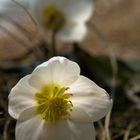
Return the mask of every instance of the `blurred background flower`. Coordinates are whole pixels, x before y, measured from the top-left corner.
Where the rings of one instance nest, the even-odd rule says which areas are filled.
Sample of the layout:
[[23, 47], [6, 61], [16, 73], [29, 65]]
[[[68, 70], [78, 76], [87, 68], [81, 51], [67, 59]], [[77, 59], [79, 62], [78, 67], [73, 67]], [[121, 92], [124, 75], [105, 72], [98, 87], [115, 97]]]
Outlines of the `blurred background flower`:
[[[140, 21], [139, 16], [140, 12], [139, 7], [139, 1], [135, 0], [117, 0], [119, 1], [113, 0], [97, 0], [96, 3], [96, 7], [93, 16], [89, 22], [89, 23], [93, 23], [101, 31], [110, 43], [112, 48], [113, 48], [115, 55], [120, 59], [126, 60], [128, 59], [139, 60], [139, 35], [140, 37], [139, 24]], [[10, 36], [12, 35], [7, 34], [1, 30], [0, 31], [0, 41], [3, 45], [0, 46], [0, 60], [7, 59], [16, 58], [21, 56], [26, 53], [27, 53], [27, 50], [22, 46], [25, 46], [25, 41], [28, 46], [27, 48], [31, 48], [33, 47], [32, 43], [33, 43], [37, 41], [43, 40], [41, 36], [38, 32], [36, 27], [30, 18], [25, 11], [18, 6], [14, 4], [14, 7], [18, 7], [16, 8], [21, 10], [20, 11], [18, 10], [19, 20], [16, 20], [17, 23], [21, 23], [19, 24], [30, 32], [30, 35], [29, 33], [25, 35], [24, 32], [20, 32], [18, 28], [12, 23], [8, 19], [8, 23], [11, 25], [9, 26], [15, 26], [9, 29], [16, 37], [17, 38], [21, 36], [23, 36], [20, 43], [16, 41]], [[108, 51], [104, 46], [102, 42], [104, 38], [100, 41], [99, 36], [97, 36], [95, 32], [95, 27], [93, 30], [93, 26], [89, 26], [88, 29], [88, 34], [82, 43], [83, 45], [80, 46], [83, 50], [87, 52], [91, 55], [98, 56], [106, 56], [108, 55]], [[65, 45], [58, 46], [58, 51], [61, 53], [65, 51], [66, 52], [70, 51], [72, 49], [66, 49]], [[14, 16], [11, 16], [11, 12], [6, 14], [13, 19], [18, 19]], [[27, 40], [30, 36], [33, 40], [33, 42]], [[1, 21], [0, 25], [3, 23], [1, 23], [4, 19], [0, 17]], [[3, 6], [7, 8], [6, 4]], [[6, 0], [7, 1], [12, 1], [10, 0]], [[4, 0], [0, 0], [3, 2]], [[15, 54], [15, 51], [12, 50], [16, 50]], [[7, 40], [8, 37], [8, 42]], [[12, 46], [10, 45], [13, 44]], [[13, 53], [8, 53], [11, 52]], [[33, 38], [32, 37], [33, 34]]]
[[[57, 32], [57, 36], [64, 41], [68, 42], [72, 42], [76, 41], [77, 42], [82, 41], [86, 34], [86, 24], [85, 26], [86, 21], [90, 18], [92, 13], [93, 13], [94, 5], [93, 0], [66, 0], [68, 1], [62, 0], [58, 0], [60, 1], [54, 0], [39, 0], [41, 1], [35, 0], [31, 0], [29, 10], [31, 9], [31, 12], [34, 17], [39, 24], [42, 29], [43, 27], [42, 31], [46, 33], [51, 32], [51, 33], [56, 32]], [[44, 35], [47, 39], [47, 34], [45, 34]]]

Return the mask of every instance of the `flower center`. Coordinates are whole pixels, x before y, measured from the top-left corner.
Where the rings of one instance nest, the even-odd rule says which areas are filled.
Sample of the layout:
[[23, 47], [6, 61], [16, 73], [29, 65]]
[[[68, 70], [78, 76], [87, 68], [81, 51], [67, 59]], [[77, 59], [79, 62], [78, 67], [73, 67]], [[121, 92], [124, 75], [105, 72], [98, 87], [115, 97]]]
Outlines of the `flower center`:
[[59, 85], [52, 84], [48, 84], [48, 85], [43, 86], [42, 90], [38, 93], [36, 93], [35, 97], [38, 105], [37, 106], [37, 112], [42, 118], [43, 119], [48, 122], [56, 122], [60, 120], [68, 119], [70, 117], [70, 113], [72, 110], [73, 105], [71, 101], [70, 102], [70, 97], [73, 95], [65, 92], [70, 88], [66, 87], [63, 87]]
[[47, 29], [53, 31], [57, 31], [61, 29], [61, 27], [62, 29], [65, 23], [65, 17], [62, 11], [53, 5], [50, 5], [46, 7], [43, 9], [43, 23], [46, 28]]

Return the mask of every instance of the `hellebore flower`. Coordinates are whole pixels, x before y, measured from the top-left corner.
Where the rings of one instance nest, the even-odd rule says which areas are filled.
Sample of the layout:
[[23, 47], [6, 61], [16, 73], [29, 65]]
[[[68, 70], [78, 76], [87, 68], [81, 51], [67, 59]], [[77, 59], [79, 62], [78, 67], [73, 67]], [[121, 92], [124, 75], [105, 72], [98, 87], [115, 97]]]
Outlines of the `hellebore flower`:
[[39, 24], [42, 29], [42, 31], [49, 32], [57, 32], [57, 36], [64, 41], [68, 42], [75, 41], [77, 42], [82, 41], [86, 34], [86, 26], [85, 24], [86, 22], [90, 17], [93, 12], [94, 6], [94, 4], [93, 0], [30, 0], [30, 9], [32, 14], [36, 20]]
[[11, 116], [17, 119], [16, 130], [16, 140], [94, 140], [95, 136], [93, 122], [94, 122], [104, 117], [111, 107], [111, 101], [106, 91], [98, 86], [92, 81], [85, 77], [80, 74], [80, 69], [77, 63], [71, 61], [64, 57], [54, 57], [49, 60], [36, 67], [34, 71], [30, 74], [22, 78], [13, 88], [10, 93], [9, 98], [9, 112]]

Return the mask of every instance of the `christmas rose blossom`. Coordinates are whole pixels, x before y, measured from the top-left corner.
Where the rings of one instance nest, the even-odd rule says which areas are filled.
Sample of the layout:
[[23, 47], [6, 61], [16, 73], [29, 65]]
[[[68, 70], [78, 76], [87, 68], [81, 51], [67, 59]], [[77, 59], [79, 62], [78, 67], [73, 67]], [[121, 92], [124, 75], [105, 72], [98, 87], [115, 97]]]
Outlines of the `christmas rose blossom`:
[[22, 78], [13, 88], [10, 93], [9, 98], [9, 112], [11, 116], [17, 119], [16, 130], [16, 140], [94, 140], [95, 136], [93, 122], [94, 122], [104, 117], [111, 107], [111, 100], [109, 96], [105, 90], [101, 88], [92, 81], [85, 77], [80, 74], [80, 69], [78, 64], [64, 57], [54, 57], [49, 60], [36, 67], [34, 71], [30, 74]]

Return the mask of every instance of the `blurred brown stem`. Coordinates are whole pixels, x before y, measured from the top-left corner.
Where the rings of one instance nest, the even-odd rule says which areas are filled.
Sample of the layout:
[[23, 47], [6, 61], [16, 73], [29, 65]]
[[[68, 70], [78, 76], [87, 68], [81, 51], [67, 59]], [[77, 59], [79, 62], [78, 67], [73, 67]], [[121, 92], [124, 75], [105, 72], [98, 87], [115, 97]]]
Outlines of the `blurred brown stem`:
[[56, 56], [57, 55], [56, 48], [56, 39], [57, 33], [58, 32], [54, 31], [52, 33], [52, 39], [51, 50], [51, 54], [52, 56]]
[[15, 0], [10, 0], [12, 1], [17, 5], [23, 9], [27, 14], [30, 18], [34, 24], [36, 27], [37, 25], [37, 24], [33, 17], [27, 9], [21, 4]]
[[138, 134], [138, 135], [134, 137], [129, 139], [130, 140], [139, 140], [140, 138], [140, 134]]
[[22, 45], [28, 52], [28, 48], [29, 48], [27, 44], [25, 43], [23, 43], [25, 42], [16, 36], [14, 34], [4, 27], [0, 25], [0, 30], [1, 30], [8, 35], [17, 42], [21, 44], [19, 45]]
[[8, 128], [10, 124], [11, 120], [10, 117], [6, 122], [4, 127], [3, 134], [3, 140], [8, 140]]

